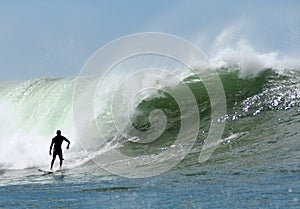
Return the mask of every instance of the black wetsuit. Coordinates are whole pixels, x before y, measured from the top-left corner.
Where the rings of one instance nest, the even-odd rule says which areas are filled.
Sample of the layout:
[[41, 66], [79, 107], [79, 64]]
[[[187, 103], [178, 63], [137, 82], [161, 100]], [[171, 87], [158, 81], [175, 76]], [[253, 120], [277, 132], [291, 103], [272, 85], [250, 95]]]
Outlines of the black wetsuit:
[[60, 160], [64, 160], [63, 158], [61, 146], [63, 141], [65, 140], [66, 141], [69, 143], [69, 140], [64, 137], [65, 136], [58, 135], [56, 136], [52, 139], [52, 144], [54, 144], [53, 153], [53, 157], [55, 160], [56, 156], [57, 155], [58, 155], [60, 159]]

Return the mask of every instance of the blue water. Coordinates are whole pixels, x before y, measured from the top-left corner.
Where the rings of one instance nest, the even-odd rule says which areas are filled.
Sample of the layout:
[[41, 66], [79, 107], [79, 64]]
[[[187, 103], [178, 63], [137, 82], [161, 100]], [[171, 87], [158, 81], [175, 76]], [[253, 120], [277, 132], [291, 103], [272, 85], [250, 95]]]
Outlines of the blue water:
[[[300, 171], [291, 172], [287, 171], [274, 172], [270, 171], [254, 171], [251, 169], [240, 172], [231, 172], [225, 173], [217, 170], [208, 172], [201, 171], [201, 167], [180, 171], [172, 171], [166, 174], [146, 179], [138, 179], [118, 178], [106, 179], [99, 176], [91, 176], [88, 172], [78, 180], [74, 171], [67, 171], [62, 174], [56, 174], [41, 177], [34, 169], [26, 172], [31, 172], [36, 174], [24, 179], [24, 184], [5, 186], [0, 187], [0, 207], [3, 208], [299, 208], [299, 202], [300, 190], [299, 179]], [[83, 178], [85, 181], [81, 182]]]

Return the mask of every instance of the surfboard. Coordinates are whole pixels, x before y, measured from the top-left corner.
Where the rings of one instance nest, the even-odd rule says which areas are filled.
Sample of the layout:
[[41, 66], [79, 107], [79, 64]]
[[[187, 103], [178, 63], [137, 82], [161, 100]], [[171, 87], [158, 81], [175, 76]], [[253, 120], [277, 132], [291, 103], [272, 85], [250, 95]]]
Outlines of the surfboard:
[[43, 172], [45, 174], [52, 174], [56, 172], [61, 172], [64, 170], [61, 169], [53, 171], [55, 170], [51, 171], [52, 170], [46, 170], [38, 169], [38, 171]]
[[54, 173], [54, 171], [48, 170], [37, 169], [39, 170], [37, 171], [43, 172], [45, 174], [50, 174]]

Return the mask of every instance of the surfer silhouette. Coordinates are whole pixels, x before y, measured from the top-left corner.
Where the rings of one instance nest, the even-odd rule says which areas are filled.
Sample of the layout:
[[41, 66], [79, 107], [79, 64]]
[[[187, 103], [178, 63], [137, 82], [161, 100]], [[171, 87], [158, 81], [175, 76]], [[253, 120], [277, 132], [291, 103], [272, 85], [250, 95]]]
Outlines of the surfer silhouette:
[[53, 165], [55, 161], [56, 157], [56, 155], [58, 155], [60, 159], [60, 169], [62, 168], [62, 164], [64, 159], [63, 160], [62, 150], [61, 146], [63, 141], [66, 141], [68, 144], [66, 148], [69, 149], [70, 141], [68, 139], [61, 135], [61, 131], [59, 130], [57, 130], [56, 134], [57, 134], [52, 140], [51, 147], [50, 145], [50, 149], [49, 153], [51, 157], [52, 153], [51, 153], [53, 145], [54, 145], [53, 152], [53, 158], [51, 162], [51, 165], [50, 170], [53, 170]]

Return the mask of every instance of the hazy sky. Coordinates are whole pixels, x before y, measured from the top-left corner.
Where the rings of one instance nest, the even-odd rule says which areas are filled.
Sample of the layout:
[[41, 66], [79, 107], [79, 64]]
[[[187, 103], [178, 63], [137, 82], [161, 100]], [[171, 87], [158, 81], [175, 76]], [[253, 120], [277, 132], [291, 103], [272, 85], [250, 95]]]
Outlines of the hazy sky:
[[99, 1], [53, 0], [49, 1], [17, 0], [0, 1], [0, 80], [25, 79], [52, 77], [75, 77], [80, 71], [86, 60], [99, 48], [105, 44], [119, 37], [133, 33], [149, 31], [166, 32], [180, 36], [199, 45], [205, 53], [209, 53], [210, 48], [227, 35], [228, 44], [232, 44], [242, 37], [248, 40], [257, 50], [266, 51], [277, 51], [284, 54], [297, 54], [300, 49], [300, 1], [294, 0], [245, 1], [221, 0], [194, 1], [174, 0], [133, 0], [123, 1], [113, 0]]

